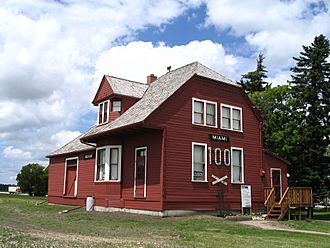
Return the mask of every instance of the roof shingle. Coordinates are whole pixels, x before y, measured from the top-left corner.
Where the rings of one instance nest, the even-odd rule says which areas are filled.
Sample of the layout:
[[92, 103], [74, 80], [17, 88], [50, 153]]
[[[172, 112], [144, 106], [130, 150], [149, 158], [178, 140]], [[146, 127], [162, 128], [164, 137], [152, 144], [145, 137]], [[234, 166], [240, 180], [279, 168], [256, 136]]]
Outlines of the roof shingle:
[[193, 76], [196, 75], [208, 78], [228, 84], [240, 87], [240, 86], [222, 75], [203, 65], [197, 62], [192, 63], [169, 72], [160, 77], [151, 84], [144, 94], [142, 98], [119, 117], [112, 122], [101, 126], [94, 126], [80, 138], [83, 139], [98, 134], [134, 124], [144, 121], [148, 116], [173, 94]]

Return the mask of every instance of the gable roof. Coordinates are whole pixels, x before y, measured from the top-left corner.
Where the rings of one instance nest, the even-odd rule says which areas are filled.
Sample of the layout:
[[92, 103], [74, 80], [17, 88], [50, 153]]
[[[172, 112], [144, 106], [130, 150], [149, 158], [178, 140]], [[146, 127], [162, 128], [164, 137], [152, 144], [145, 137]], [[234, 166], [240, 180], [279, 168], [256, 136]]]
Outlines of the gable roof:
[[87, 145], [81, 142], [80, 140], [83, 135], [83, 134], [66, 144], [62, 147], [50, 153], [47, 157], [51, 157], [53, 156], [65, 154], [70, 153], [78, 152], [82, 151], [95, 150], [95, 147], [93, 147], [89, 145]]
[[106, 92], [110, 92], [111, 94], [118, 95], [127, 96], [137, 98], [141, 98], [147, 89], [149, 85], [147, 84], [120, 78], [112, 76], [105, 75], [102, 80], [102, 82], [99, 87], [92, 103], [94, 103], [104, 98], [105, 97], [100, 95], [103, 88]]
[[89, 137], [120, 128], [133, 125], [143, 121], [155, 110], [172, 95], [191, 78], [195, 75], [211, 79], [238, 87], [240, 86], [213, 70], [197, 62], [194, 62], [167, 73], [160, 77], [151, 84], [144, 94], [142, 98], [119, 117], [113, 121], [105, 125], [99, 126], [95, 126], [85, 133], [81, 138], [83, 140], [88, 137]]

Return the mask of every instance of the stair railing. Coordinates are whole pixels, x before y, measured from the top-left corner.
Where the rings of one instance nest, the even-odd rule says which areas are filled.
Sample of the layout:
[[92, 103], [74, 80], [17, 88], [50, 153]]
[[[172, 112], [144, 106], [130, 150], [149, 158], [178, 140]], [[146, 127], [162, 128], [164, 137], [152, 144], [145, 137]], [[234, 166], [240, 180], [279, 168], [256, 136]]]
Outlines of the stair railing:
[[288, 195], [290, 189], [288, 186], [282, 197], [279, 203], [279, 204], [281, 207], [281, 214], [278, 219], [279, 220], [283, 219], [289, 208], [289, 201], [288, 197], [289, 193]]
[[265, 202], [264, 203], [265, 207], [266, 205], [267, 210], [267, 214], [269, 214], [271, 209], [275, 203], [275, 189], [273, 186], [270, 191]]

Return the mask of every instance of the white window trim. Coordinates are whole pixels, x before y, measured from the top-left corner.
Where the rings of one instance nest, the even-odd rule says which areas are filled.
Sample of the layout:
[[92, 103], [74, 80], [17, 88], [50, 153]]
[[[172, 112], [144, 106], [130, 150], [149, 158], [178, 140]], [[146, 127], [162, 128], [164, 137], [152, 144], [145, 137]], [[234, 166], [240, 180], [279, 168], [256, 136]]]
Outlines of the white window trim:
[[[104, 146], [96, 148], [95, 163], [94, 182], [121, 182], [121, 169], [122, 165], [121, 161], [122, 157], [122, 146], [120, 145], [107, 145], [109, 146]], [[111, 180], [109, 179], [110, 175], [109, 176], [110, 168], [110, 149], [113, 148], [117, 148], [119, 153], [118, 156], [118, 180]], [[105, 149], [105, 180], [96, 180], [97, 176], [97, 162], [98, 150], [102, 150], [100, 149]]]
[[145, 172], [144, 189], [144, 198], [146, 198], [147, 194], [147, 165], [148, 155], [148, 151], [147, 146], [143, 146], [145, 147], [139, 147], [135, 148], [135, 153], [134, 174], [134, 199], [136, 196], [136, 169], [137, 155], [137, 151], [140, 150], [144, 150], [144, 148], [146, 152], [145, 167]]
[[[98, 110], [97, 125], [101, 125], [109, 122], [109, 118], [110, 104], [110, 100], [105, 100], [107, 101], [100, 102], [98, 105]], [[108, 102], [106, 103], [108, 103], [107, 106], [107, 118], [105, 122], [100, 122], [102, 123], [98, 122], [101, 120], [99, 120], [100, 116], [100, 105], [103, 104], [102, 111], [102, 119], [104, 115], [104, 103]]]
[[279, 171], [280, 173], [280, 198], [282, 198], [282, 179], [281, 168], [270, 168], [270, 173], [271, 183], [271, 187], [273, 187], [273, 176], [272, 172], [275, 171]]
[[[208, 150], [207, 145], [206, 143], [202, 143], [192, 142], [192, 149], [191, 153], [192, 163], [192, 168], [191, 181], [194, 182], [208, 182], [208, 171], [207, 169], [208, 165], [207, 152]], [[195, 145], [202, 146], [206, 147], [205, 148], [204, 152], [205, 166], [205, 176], [204, 180], [194, 180], [194, 147]]]
[[[213, 128], [218, 128], [218, 124], [217, 113], [218, 113], [217, 106], [218, 105], [217, 102], [210, 101], [206, 100], [200, 99], [193, 97], [192, 100], [192, 124], [198, 126], [203, 126]], [[203, 124], [194, 123], [194, 101], [204, 102], [204, 107], [203, 111], [204, 113]], [[206, 103], [212, 104], [215, 105], [215, 126], [207, 125], [206, 122]]]
[[[230, 154], [231, 160], [231, 183], [234, 184], [243, 184], [245, 183], [244, 168], [244, 153], [243, 148], [237, 147], [231, 147], [231, 156]], [[233, 150], [240, 150], [241, 152], [242, 169], [242, 181], [240, 182], [234, 182], [233, 179]]]
[[77, 160], [77, 165], [76, 174], [75, 185], [74, 196], [77, 196], [78, 190], [78, 178], [79, 172], [78, 174], [79, 168], [79, 157], [70, 157], [65, 159], [64, 177], [63, 191], [63, 195], [65, 195], [66, 187], [66, 182], [67, 166], [67, 161], [70, 160]]
[[[234, 106], [221, 103], [220, 106], [220, 123], [221, 129], [234, 131], [237, 132], [243, 132], [243, 119], [242, 108]], [[225, 107], [230, 108], [230, 128], [227, 128], [223, 127], [222, 116], [222, 107]], [[239, 130], [237, 130], [233, 129], [233, 109], [239, 110], [240, 112], [241, 125], [241, 129]]]

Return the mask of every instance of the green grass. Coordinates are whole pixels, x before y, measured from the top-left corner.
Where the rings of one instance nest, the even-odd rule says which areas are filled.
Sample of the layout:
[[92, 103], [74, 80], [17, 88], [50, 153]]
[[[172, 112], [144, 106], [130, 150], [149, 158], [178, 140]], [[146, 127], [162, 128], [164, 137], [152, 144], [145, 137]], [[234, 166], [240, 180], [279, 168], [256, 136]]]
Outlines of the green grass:
[[[43, 204], [36, 206], [35, 202], [42, 202], [46, 198], [11, 195], [0, 195], [0, 247], [239, 247], [245, 247], [309, 247], [329, 247], [329, 236], [263, 230], [228, 221], [222, 218], [207, 216], [164, 218], [118, 213], [106, 213], [96, 212], [88, 213], [81, 209], [65, 214], [57, 214], [68, 207]], [[311, 222], [305, 225], [317, 226], [325, 232], [329, 232], [329, 227], [317, 222]]]

